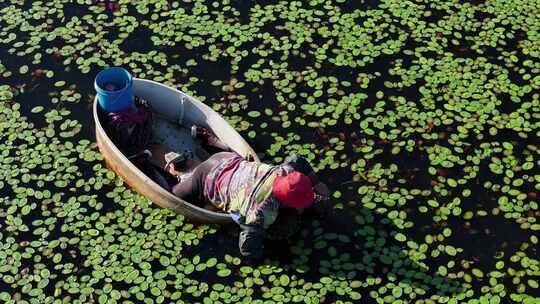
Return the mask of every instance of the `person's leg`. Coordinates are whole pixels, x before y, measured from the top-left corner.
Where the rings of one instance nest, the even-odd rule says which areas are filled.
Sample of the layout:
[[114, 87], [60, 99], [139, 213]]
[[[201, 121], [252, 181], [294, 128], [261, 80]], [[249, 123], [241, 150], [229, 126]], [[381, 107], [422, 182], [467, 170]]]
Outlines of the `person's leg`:
[[198, 166], [194, 169], [193, 173], [183, 175], [179, 183], [175, 185], [172, 189], [173, 194], [178, 197], [185, 200], [197, 205], [202, 206], [204, 200], [203, 193], [204, 187], [203, 187], [206, 176], [212, 167], [208, 163], [204, 162]]
[[197, 205], [202, 206], [204, 202], [204, 184], [206, 177], [212, 168], [219, 164], [226, 159], [237, 154], [230, 152], [220, 152], [212, 156], [208, 159], [200, 164], [194, 169], [193, 173], [181, 179], [179, 183], [173, 187], [172, 192], [178, 197]]

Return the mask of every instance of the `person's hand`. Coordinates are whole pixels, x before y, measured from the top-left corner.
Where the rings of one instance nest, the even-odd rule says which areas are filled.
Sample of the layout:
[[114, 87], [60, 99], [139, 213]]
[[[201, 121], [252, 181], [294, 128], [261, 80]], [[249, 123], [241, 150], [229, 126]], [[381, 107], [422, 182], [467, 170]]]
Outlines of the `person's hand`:
[[329, 190], [325, 183], [320, 182], [313, 188], [316, 193], [316, 201], [313, 205], [313, 209], [318, 216], [322, 218], [328, 217], [334, 207], [332, 202], [328, 200], [329, 196]]
[[328, 198], [329, 193], [329, 189], [328, 188], [324, 183], [320, 182], [318, 184], [314, 186], [314, 190], [316, 193], [324, 198]]

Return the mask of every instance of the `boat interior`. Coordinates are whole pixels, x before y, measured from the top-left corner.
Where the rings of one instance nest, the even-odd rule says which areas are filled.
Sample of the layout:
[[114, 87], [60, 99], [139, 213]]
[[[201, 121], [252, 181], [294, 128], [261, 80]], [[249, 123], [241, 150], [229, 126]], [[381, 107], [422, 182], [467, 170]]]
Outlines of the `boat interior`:
[[[143, 153], [133, 156], [124, 155], [138, 168], [149, 177], [168, 191], [179, 181], [175, 175], [187, 174], [194, 169], [194, 166], [190, 167], [184, 166], [180, 168], [177, 166], [172, 169], [165, 170], [166, 162], [165, 155], [170, 152], [181, 152], [187, 150], [193, 151], [194, 161], [189, 163], [196, 164], [202, 162], [213, 154], [221, 151], [211, 147], [203, 147], [199, 141], [191, 136], [191, 129], [193, 122], [181, 119], [172, 119], [152, 109], [152, 133], [148, 151], [152, 152], [149, 158]], [[98, 114], [100, 121], [112, 140], [111, 131], [108, 125], [107, 113], [98, 106]], [[208, 210], [217, 211], [212, 206], [208, 205], [203, 207]], [[147, 101], [152, 105], [151, 101]]]

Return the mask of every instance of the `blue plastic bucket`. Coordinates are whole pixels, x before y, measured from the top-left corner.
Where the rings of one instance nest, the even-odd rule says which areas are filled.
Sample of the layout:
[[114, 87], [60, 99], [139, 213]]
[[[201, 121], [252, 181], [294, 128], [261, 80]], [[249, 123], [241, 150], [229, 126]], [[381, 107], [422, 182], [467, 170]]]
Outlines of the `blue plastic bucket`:
[[132, 108], [134, 103], [133, 88], [132, 89], [133, 83], [132, 75], [125, 69], [118, 67], [112, 67], [104, 70], [98, 73], [95, 79], [94, 86], [96, 91], [99, 104], [106, 112], [120, 112]]

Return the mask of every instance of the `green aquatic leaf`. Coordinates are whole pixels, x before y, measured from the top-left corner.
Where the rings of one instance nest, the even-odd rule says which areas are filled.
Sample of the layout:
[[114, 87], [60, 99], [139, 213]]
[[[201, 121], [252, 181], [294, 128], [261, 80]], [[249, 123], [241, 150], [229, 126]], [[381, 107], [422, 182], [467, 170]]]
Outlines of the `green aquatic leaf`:
[[207, 267], [211, 267], [210, 268], [215, 266], [217, 264], [218, 260], [215, 258], [212, 258], [208, 259], [206, 263]]
[[449, 228], [444, 228], [443, 231], [443, 235], [446, 237], [450, 237], [452, 233], [452, 230]]
[[258, 111], [249, 111], [248, 114], [249, 117], [255, 118], [260, 117], [261, 113]]
[[505, 149], [509, 150], [513, 150], [513, 145], [511, 143], [507, 142], [503, 142], [502, 144]]
[[397, 240], [401, 242], [403, 242], [407, 240], [406, 236], [405, 235], [401, 233], [398, 233], [393, 237]]
[[392, 294], [395, 298], [399, 298], [401, 297], [403, 293], [403, 289], [401, 287], [397, 286], [392, 289]]
[[290, 278], [286, 275], [285, 276], [284, 274], [279, 277], [280, 284], [283, 286], [288, 286], [290, 282]]
[[166, 256], [161, 256], [159, 260], [161, 265], [162, 265], [166, 267], [166, 266], [170, 265], [170, 261], [168, 257]]
[[480, 269], [474, 268], [472, 270], [472, 274], [476, 276], [476, 277], [483, 278], [484, 274]]
[[220, 277], [226, 277], [230, 275], [231, 274], [231, 270], [229, 269], [222, 269], [218, 271], [217, 274]]
[[42, 106], [37, 106], [33, 108], [32, 108], [31, 112], [34, 113], [39, 113], [43, 111], [44, 107]]

